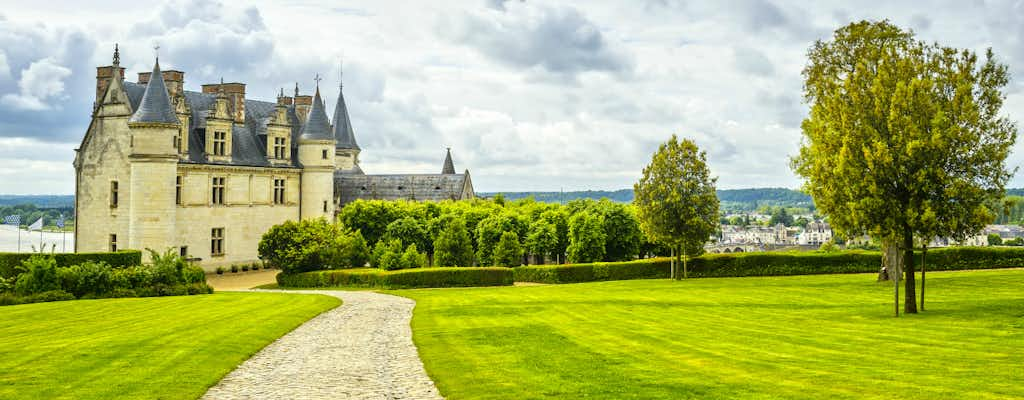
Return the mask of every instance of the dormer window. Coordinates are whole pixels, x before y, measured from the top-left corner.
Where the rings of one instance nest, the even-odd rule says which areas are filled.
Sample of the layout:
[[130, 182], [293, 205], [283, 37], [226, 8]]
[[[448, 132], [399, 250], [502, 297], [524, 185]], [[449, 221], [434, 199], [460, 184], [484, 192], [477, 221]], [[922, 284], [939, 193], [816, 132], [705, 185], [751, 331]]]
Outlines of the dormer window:
[[286, 139], [281, 137], [276, 137], [272, 139], [274, 140], [273, 149], [274, 159], [283, 159], [287, 158], [286, 155]]
[[220, 156], [226, 155], [226, 132], [215, 131], [213, 135], [213, 155]]

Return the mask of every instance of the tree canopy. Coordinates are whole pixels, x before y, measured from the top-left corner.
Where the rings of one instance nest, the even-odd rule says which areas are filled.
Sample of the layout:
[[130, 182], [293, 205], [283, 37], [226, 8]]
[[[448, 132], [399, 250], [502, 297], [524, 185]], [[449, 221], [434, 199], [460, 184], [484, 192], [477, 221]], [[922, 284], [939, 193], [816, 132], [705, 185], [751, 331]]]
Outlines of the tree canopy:
[[799, 154], [792, 159], [793, 169], [805, 179], [804, 190], [812, 195], [819, 210], [829, 218], [833, 228], [849, 237], [866, 234], [896, 242], [905, 253], [905, 312], [916, 312], [913, 251], [914, 237], [961, 236], [975, 233], [994, 217], [986, 204], [1003, 195], [1005, 183], [1013, 175], [1004, 162], [1016, 138], [1016, 125], [1000, 114], [1005, 96], [1002, 91], [1009, 78], [1006, 66], [997, 62], [990, 49], [980, 61], [974, 52], [917, 41], [911, 33], [886, 21], [876, 22], [861, 21], [838, 29], [830, 40], [819, 40], [808, 50], [808, 62], [804, 70], [804, 98], [810, 106], [809, 116], [802, 123], [803, 142]]

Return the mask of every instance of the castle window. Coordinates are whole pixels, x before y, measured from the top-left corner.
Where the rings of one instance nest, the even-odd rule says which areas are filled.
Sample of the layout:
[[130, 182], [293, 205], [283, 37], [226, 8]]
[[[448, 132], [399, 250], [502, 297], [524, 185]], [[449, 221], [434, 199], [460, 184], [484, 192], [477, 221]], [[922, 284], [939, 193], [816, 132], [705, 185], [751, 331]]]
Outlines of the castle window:
[[180, 249], [180, 253], [179, 253], [182, 258], [187, 257], [188, 253], [188, 246], [181, 246]]
[[274, 179], [273, 196], [273, 200], [274, 204], [285, 204], [285, 179]]
[[328, 210], [328, 203], [327, 201], [323, 201], [323, 211], [325, 214]]
[[185, 151], [186, 150], [182, 148], [183, 143], [182, 142], [182, 136], [175, 136], [175, 148], [179, 149], [179, 153], [184, 153]]
[[435, 186], [434, 190], [441, 190], [441, 187], [439, 186]]
[[175, 197], [175, 205], [182, 205], [182, 184], [183, 176], [176, 176]]
[[322, 150], [322, 158], [326, 160], [327, 158], [328, 160], [328, 151], [326, 150]]
[[399, 190], [403, 190], [404, 188], [404, 186], [398, 186], [397, 189]]
[[114, 208], [118, 207], [119, 201], [118, 196], [119, 188], [118, 181], [111, 181], [110, 188], [110, 208]]
[[214, 133], [212, 145], [214, 155], [222, 156], [226, 154], [226, 132], [215, 131]]
[[111, 252], [116, 252], [117, 250], [117, 235], [115, 234], [110, 234], [109, 237], [109, 248]]
[[211, 256], [220, 256], [224, 254], [223, 250], [224, 234], [224, 228], [213, 228], [211, 231]]
[[174, 136], [172, 139], [172, 144], [173, 148], [178, 149], [180, 145], [179, 137], [178, 136]]
[[285, 151], [286, 147], [285, 142], [285, 138], [276, 137], [274, 140], [274, 159], [285, 159]]
[[224, 204], [225, 181], [225, 177], [213, 177], [212, 180], [212, 204]]

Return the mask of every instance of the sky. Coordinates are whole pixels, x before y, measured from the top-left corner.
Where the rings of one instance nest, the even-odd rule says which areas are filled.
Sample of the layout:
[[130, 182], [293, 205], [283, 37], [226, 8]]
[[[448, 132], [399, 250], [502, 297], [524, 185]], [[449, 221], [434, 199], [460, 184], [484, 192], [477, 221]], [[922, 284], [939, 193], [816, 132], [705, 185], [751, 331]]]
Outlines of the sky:
[[[96, 2], [83, 9], [80, 0], [40, 3], [0, 0], [0, 194], [74, 194], [73, 156], [88, 125], [95, 94], [95, 67], [110, 64], [114, 42], [119, 44], [128, 81], [151, 69], [158, 48], [162, 68], [184, 70], [187, 91], [222, 79], [246, 83], [248, 98], [273, 101], [280, 88], [311, 95], [318, 73], [330, 116], [341, 78], [356, 137], [362, 149], [361, 166], [368, 173], [440, 173], [446, 147], [451, 147], [457, 170], [470, 169], [476, 191], [612, 190], [631, 187], [658, 146], [673, 134], [693, 139], [705, 152], [719, 188], [799, 187], [802, 181], [789, 169], [789, 159], [801, 145], [800, 123], [808, 111], [801, 92], [806, 50], [817, 40], [827, 40], [835, 29], [854, 21], [887, 19], [916, 33], [920, 39], [981, 52], [989, 46], [1012, 73], [1003, 113], [1019, 122], [1024, 114], [1024, 1], [776, 2], [765, 0], [687, 1], [655, 0], [611, 1], [324, 1], [311, 0], [234, 2], [193, 0]], [[1012, 169], [1024, 160], [1024, 140], [1019, 140], [1008, 162]], [[1008, 186], [1024, 187], [1024, 174], [1018, 173]]]

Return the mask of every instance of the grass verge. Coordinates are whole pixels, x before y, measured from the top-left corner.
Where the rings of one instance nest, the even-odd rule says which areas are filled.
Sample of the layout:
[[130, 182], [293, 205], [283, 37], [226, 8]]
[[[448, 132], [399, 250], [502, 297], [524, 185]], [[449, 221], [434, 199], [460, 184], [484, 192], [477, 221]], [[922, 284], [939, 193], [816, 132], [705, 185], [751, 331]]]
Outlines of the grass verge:
[[239, 364], [274, 340], [324, 311], [338, 306], [341, 301], [334, 297], [267, 293], [225, 293], [209, 295], [147, 298], [85, 300], [0, 307], [0, 390], [0, 399], [184, 399], [197, 398]]
[[401, 291], [389, 292], [417, 300], [413, 322], [414, 338], [428, 372], [448, 399], [534, 399], [538, 398], [643, 399], [877, 399], [900, 398], [931, 399], [1024, 398], [1024, 272], [1017, 270], [928, 273], [926, 312], [893, 319], [891, 285], [874, 283], [874, 274], [695, 279], [683, 281], [643, 280], [545, 286]]

